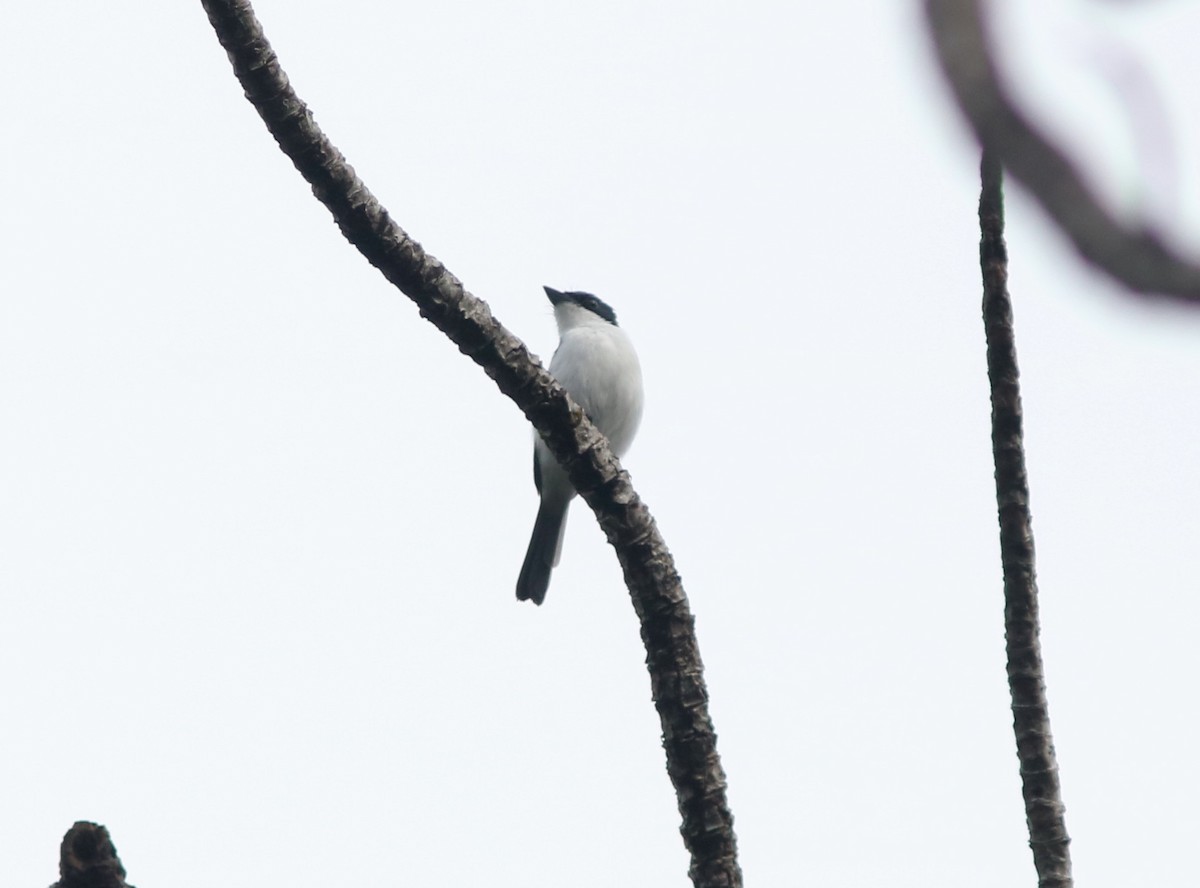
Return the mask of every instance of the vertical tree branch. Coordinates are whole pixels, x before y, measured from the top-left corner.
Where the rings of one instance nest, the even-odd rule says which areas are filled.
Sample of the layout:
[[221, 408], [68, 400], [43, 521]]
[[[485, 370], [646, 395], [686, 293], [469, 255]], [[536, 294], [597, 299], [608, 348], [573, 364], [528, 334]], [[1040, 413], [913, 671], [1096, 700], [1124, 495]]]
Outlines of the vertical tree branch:
[[274, 138], [333, 216], [345, 237], [470, 358], [519, 406], [570, 473], [573, 484], [594, 512], [619, 558], [641, 628], [654, 701], [660, 718], [668, 770], [682, 817], [681, 832], [692, 859], [689, 874], [697, 888], [740, 888], [742, 881], [723, 771], [717, 751], [693, 617], [672, 557], [649, 512], [599, 432], [552, 377], [531, 358], [525, 346], [492, 316], [487, 305], [467, 292], [460, 281], [397, 225], [314, 121], [309, 110], [292, 89], [247, 0], [201, 0], [242, 87]]
[[983, 305], [992, 411], [992, 437], [1004, 583], [1007, 669], [1028, 829], [1040, 888], [1069, 888], [1072, 884], [1068, 837], [1050, 725], [1040, 644], [1035, 560], [1023, 439], [1022, 412], [1011, 301], [1007, 289], [1007, 254], [1005, 242], [1001, 164], [995, 155], [985, 151], [981, 166], [982, 187], [979, 208], [981, 233], [980, 258], [984, 289]]

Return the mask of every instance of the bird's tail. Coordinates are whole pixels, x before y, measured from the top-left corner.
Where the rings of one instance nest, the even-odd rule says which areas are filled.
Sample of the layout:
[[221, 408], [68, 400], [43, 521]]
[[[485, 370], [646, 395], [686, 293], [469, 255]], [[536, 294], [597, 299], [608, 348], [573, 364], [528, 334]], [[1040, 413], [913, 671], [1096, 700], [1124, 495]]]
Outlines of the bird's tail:
[[540, 504], [528, 550], [520, 573], [516, 589], [517, 600], [531, 600], [538, 605], [543, 603], [548, 587], [552, 568], [559, 562], [569, 500], [562, 504], [545, 497]]

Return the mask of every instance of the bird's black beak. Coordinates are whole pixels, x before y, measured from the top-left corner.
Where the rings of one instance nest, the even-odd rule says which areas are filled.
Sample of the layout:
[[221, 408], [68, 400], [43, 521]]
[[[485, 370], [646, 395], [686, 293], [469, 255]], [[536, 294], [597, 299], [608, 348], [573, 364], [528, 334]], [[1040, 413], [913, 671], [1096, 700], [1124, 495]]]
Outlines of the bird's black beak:
[[544, 285], [544, 290], [549, 300], [553, 305], [557, 305], [566, 300], [565, 294], [550, 287]]

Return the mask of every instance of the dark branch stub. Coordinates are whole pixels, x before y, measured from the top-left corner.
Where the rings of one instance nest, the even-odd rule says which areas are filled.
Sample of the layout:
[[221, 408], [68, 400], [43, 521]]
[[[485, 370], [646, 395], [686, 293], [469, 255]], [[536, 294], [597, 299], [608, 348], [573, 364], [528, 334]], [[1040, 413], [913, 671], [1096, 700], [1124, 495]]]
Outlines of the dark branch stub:
[[1101, 205], [1075, 164], [1024, 115], [1000, 82], [980, 0], [925, 0], [926, 17], [937, 58], [958, 105], [987, 153], [993, 154], [1007, 171], [1025, 186], [1057, 225], [1070, 238], [1080, 256], [1140, 295], [1164, 297], [1200, 305], [1200, 265], [1173, 252], [1156, 232], [1123, 224]]
[[660, 718], [668, 772], [675, 789], [682, 820], [681, 832], [691, 856], [690, 876], [697, 888], [741, 888], [742, 879], [715, 733], [708, 711], [706, 687], [689, 605], [671, 556], [650, 514], [603, 438], [552, 377], [532, 359], [526, 347], [491, 315], [487, 305], [467, 292], [459, 281], [395, 223], [316, 124], [307, 107], [293, 91], [247, 0], [203, 0], [204, 8], [244, 90], [279, 145], [331, 213], [346, 238], [468, 356], [478, 364], [521, 409], [567, 469], [577, 490], [594, 512], [618, 556], [641, 626], [653, 697]]
[[50, 888], [133, 888], [125, 882], [125, 872], [106, 827], [90, 822], [79, 821], [64, 835], [60, 851], [60, 880]]
[[984, 288], [983, 307], [992, 408], [992, 439], [1005, 599], [1005, 628], [1008, 679], [1028, 829], [1040, 888], [1072, 888], [1072, 879], [1068, 837], [1049, 716], [1039, 637], [1038, 595], [1027, 476], [1023, 440], [1023, 421], [1011, 302], [1007, 288], [1007, 254], [1005, 240], [1001, 165], [996, 157], [985, 153], [981, 166], [982, 185], [979, 210], [981, 232], [980, 257]]

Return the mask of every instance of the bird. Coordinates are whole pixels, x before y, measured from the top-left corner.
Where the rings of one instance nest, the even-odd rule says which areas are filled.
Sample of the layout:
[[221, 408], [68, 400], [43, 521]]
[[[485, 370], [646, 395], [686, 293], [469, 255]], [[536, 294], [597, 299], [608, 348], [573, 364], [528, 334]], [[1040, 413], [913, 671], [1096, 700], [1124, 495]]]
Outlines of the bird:
[[[628, 451], [641, 420], [644, 403], [642, 375], [637, 353], [609, 304], [587, 292], [565, 292], [543, 287], [553, 309], [560, 338], [548, 370], [580, 406], [600, 432], [606, 436], [615, 455], [620, 458]], [[539, 435], [534, 445], [534, 479], [540, 502], [530, 542], [516, 586], [516, 598], [542, 605], [548, 588], [552, 568], [559, 563], [569, 502], [577, 494], [565, 470]]]

